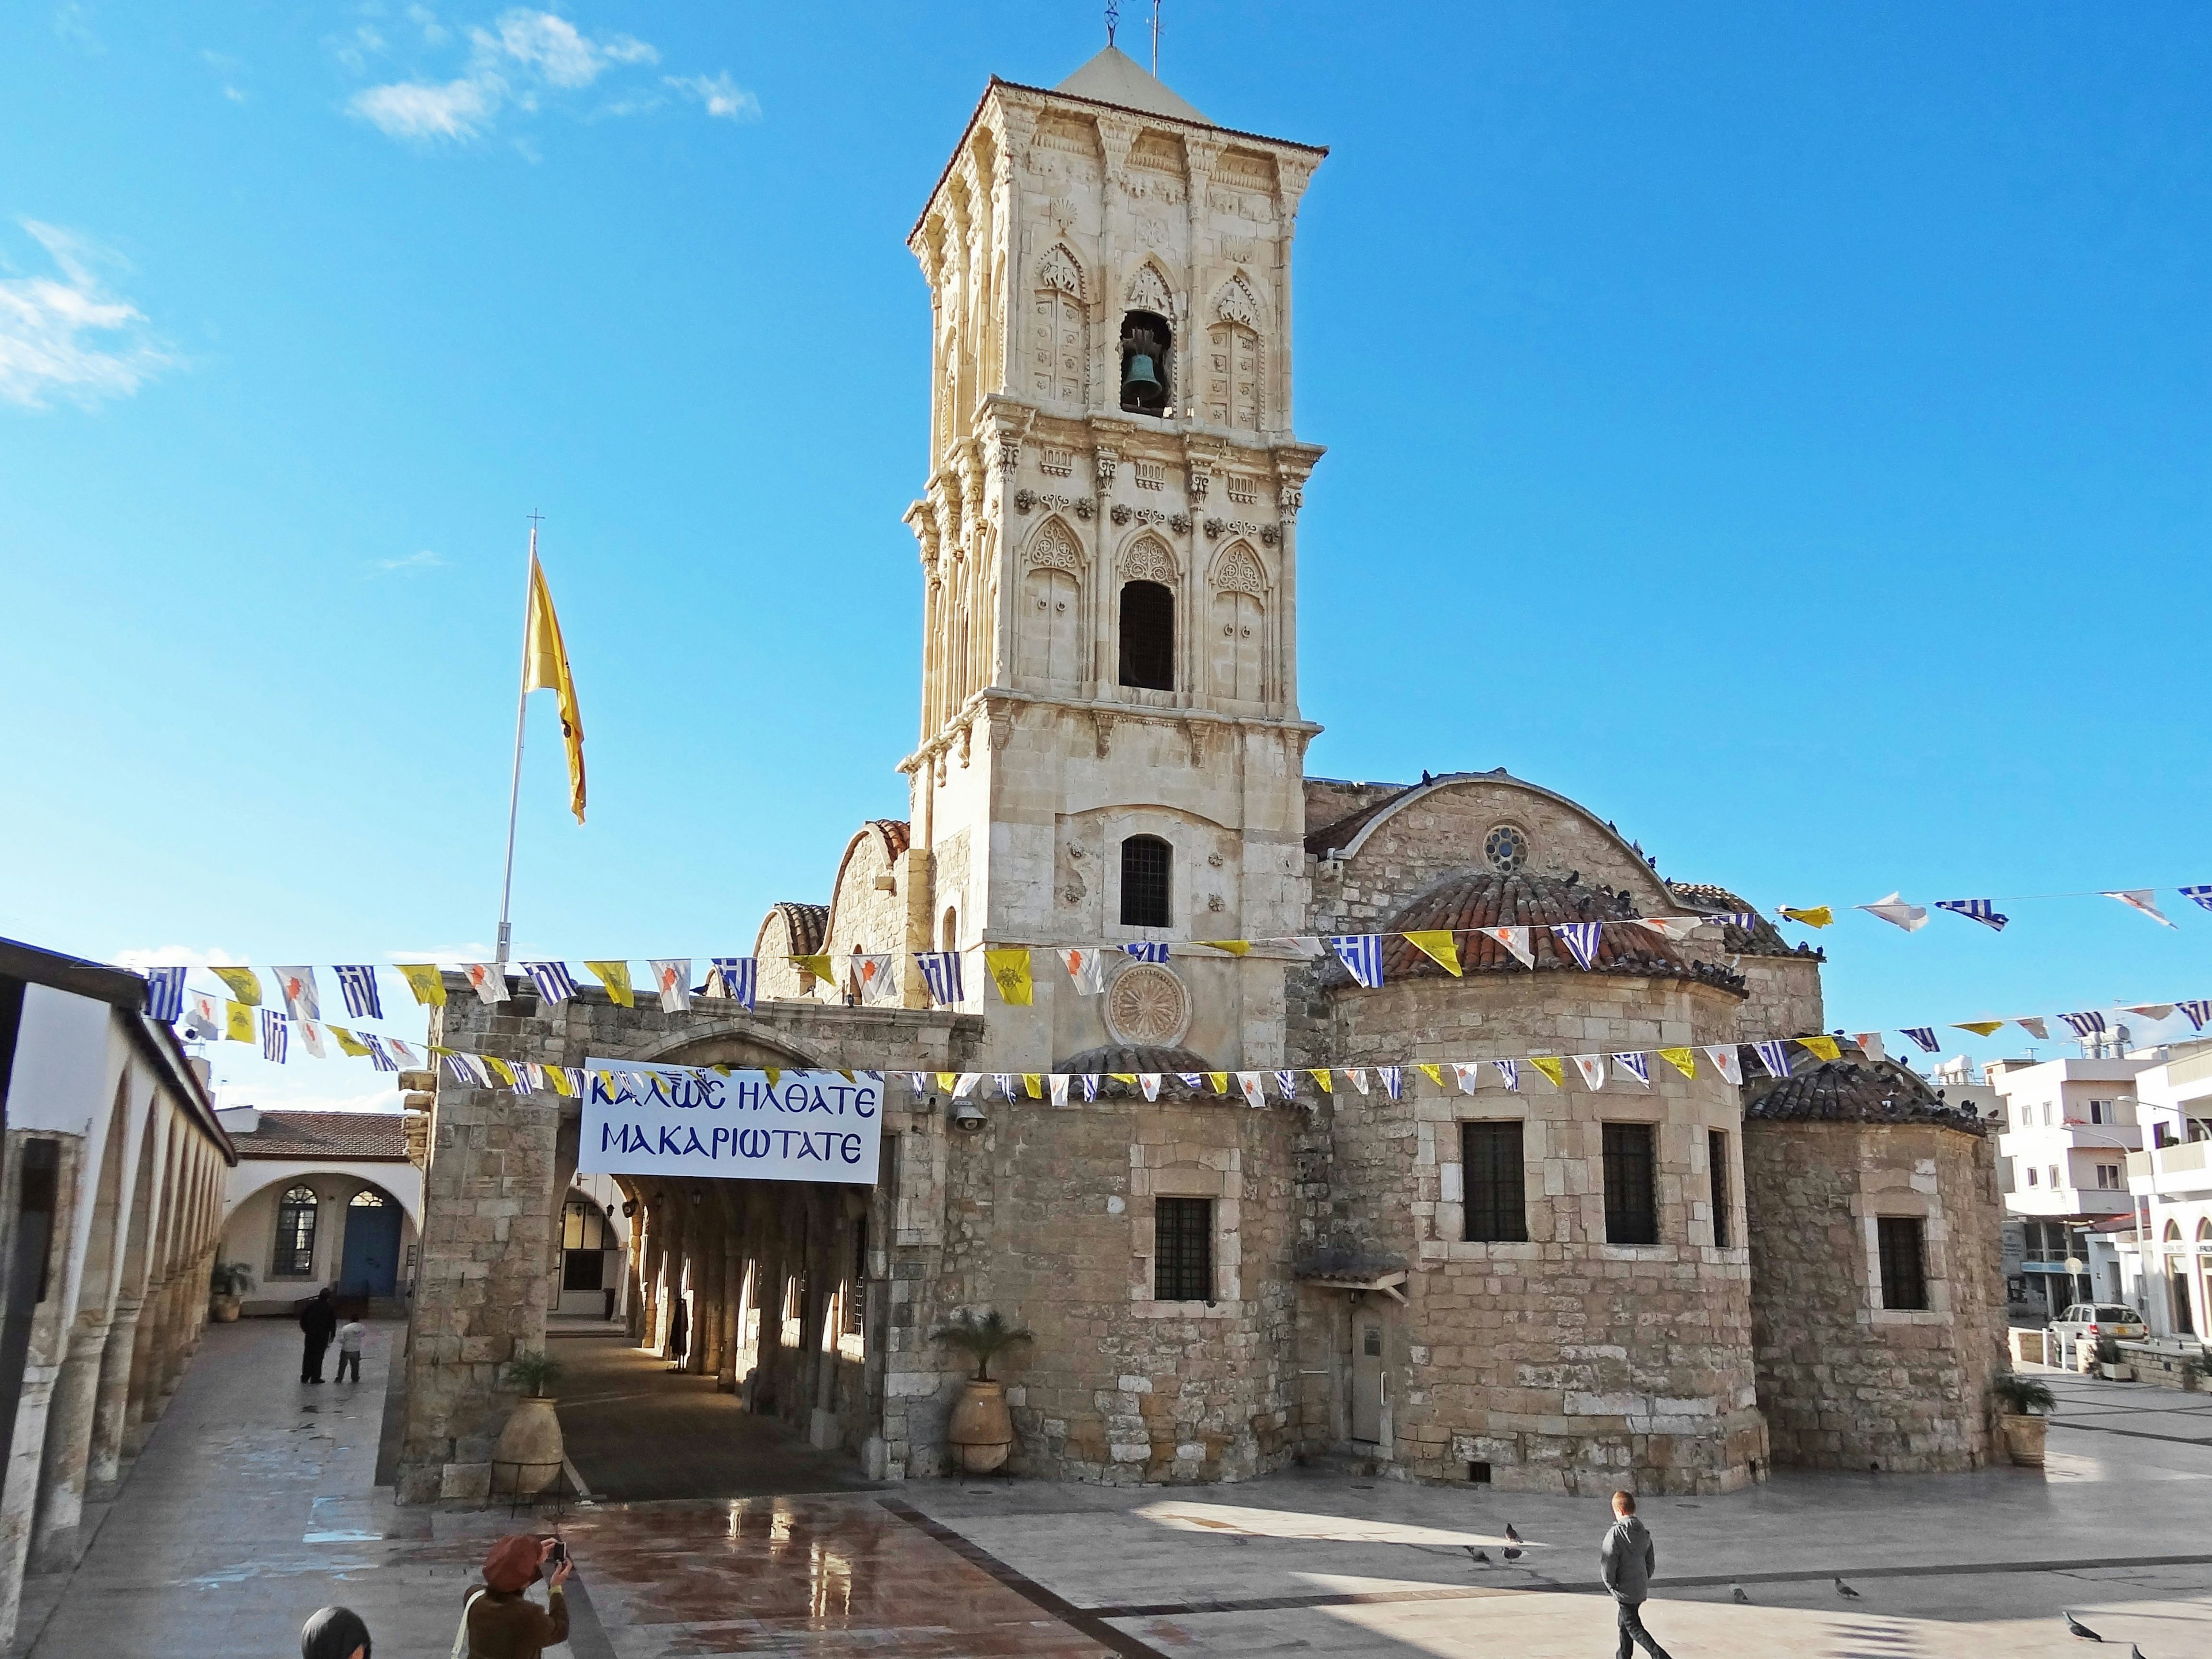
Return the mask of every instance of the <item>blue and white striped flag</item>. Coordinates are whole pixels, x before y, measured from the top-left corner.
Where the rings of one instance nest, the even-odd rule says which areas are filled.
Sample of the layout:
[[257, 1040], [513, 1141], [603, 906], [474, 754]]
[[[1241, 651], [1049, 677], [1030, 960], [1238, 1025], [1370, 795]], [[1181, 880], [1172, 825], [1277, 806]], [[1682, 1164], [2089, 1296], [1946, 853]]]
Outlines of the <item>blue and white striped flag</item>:
[[379, 987], [374, 965], [338, 965], [332, 967], [348, 1012], [353, 1018], [384, 1018]]
[[1648, 1089], [1650, 1085], [1649, 1054], [1644, 1052], [1613, 1053], [1612, 1058], [1621, 1068], [1635, 1077], [1641, 1085]]
[[1936, 1035], [1934, 1028], [1923, 1026], [1914, 1028], [1899, 1028], [1904, 1035], [1913, 1042], [1925, 1052], [1932, 1053], [1939, 1051], [1941, 1045]]
[[1934, 908], [1956, 914], [2000, 932], [2008, 924], [2009, 917], [1994, 911], [1992, 901], [1983, 897], [1934, 902]]
[[1388, 1097], [1391, 1099], [1397, 1100], [1402, 1098], [1403, 1067], [1396, 1066], [1385, 1066], [1377, 1068]]
[[916, 959], [934, 1006], [952, 1006], [964, 1001], [961, 955], [957, 951], [916, 953]]
[[1366, 988], [1377, 988], [1384, 982], [1382, 955], [1382, 936], [1375, 934], [1330, 936], [1328, 942], [1337, 957], [1358, 984]]
[[1085, 1099], [1088, 1102], [1095, 1102], [1097, 1097], [1099, 1081], [1098, 1073], [1082, 1074], [1081, 1079]]
[[2202, 1031], [2209, 1019], [2212, 1019], [2212, 1000], [2186, 1000], [2178, 1002], [2174, 1006], [2191, 1022], [2193, 1030]]
[[1732, 912], [1729, 913], [1713, 913], [1702, 916], [1703, 921], [1711, 923], [1732, 926], [1745, 931], [1750, 931], [1758, 919], [1755, 912]]
[[2212, 909], [2212, 884], [2184, 885], [2178, 890], [2182, 896], [2190, 899], [2203, 908]]
[[554, 1006], [577, 994], [579, 987], [563, 963], [554, 961], [527, 961], [520, 965], [536, 988], [542, 1006]]
[[264, 1008], [258, 1011], [261, 1047], [265, 1060], [283, 1064], [287, 1059], [289, 1042], [289, 1023], [283, 1015], [273, 1010]]
[[2092, 1036], [2105, 1034], [2108, 1029], [2105, 1015], [2100, 1012], [2086, 1012], [2062, 1013], [2057, 1016], [2074, 1033], [2077, 1039], [2086, 1040]]
[[1753, 1045], [1761, 1061], [1771, 1075], [1778, 1079], [1785, 1079], [1790, 1075], [1786, 1041], [1760, 1042]]
[[1503, 1059], [1492, 1060], [1492, 1065], [1498, 1073], [1507, 1091], [1519, 1092], [1519, 1065], [1517, 1060]]
[[1293, 1101], [1297, 1098], [1295, 1073], [1291, 1071], [1279, 1070], [1274, 1073], [1281, 1099]]
[[994, 1074], [1002, 1097], [1010, 1101], [1016, 1099], [1015, 1074], [1000, 1073]]
[[1206, 1080], [1204, 1073], [1177, 1073], [1178, 1079], [1187, 1087], [1195, 1092], [1202, 1090]]
[[907, 1073], [911, 1091], [917, 1096], [930, 1093], [929, 1082], [925, 1073]]
[[1563, 924], [1550, 924], [1553, 934], [1565, 945], [1579, 968], [1587, 970], [1591, 969], [1599, 948], [1603, 925], [1595, 921]]
[[173, 1025], [184, 1018], [185, 981], [188, 969], [182, 966], [163, 966], [146, 969], [147, 988], [145, 1013], [148, 1018]]
[[754, 957], [711, 958], [712, 966], [707, 988], [707, 994], [734, 1000], [750, 1012], [756, 1007], [758, 963]]
[[379, 1072], [397, 1072], [399, 1068], [398, 1064], [387, 1051], [383, 1039], [375, 1034], [363, 1032], [358, 1034], [359, 1039], [366, 1047], [374, 1068]]
[[1170, 946], [1166, 942], [1137, 941], [1124, 944], [1121, 948], [1127, 954], [1141, 962], [1155, 963], [1166, 963], [1170, 956]]

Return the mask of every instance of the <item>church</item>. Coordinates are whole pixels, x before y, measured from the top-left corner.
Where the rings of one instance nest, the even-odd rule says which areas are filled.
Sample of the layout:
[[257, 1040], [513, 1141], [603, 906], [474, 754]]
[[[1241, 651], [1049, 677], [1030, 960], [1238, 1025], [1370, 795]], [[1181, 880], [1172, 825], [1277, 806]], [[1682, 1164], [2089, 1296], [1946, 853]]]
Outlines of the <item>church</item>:
[[[678, 1013], [587, 992], [551, 1006], [454, 995], [434, 1016], [433, 1042], [550, 1066], [586, 1059], [880, 1071], [887, 1080], [880, 1177], [872, 1185], [624, 1176], [628, 1319], [641, 1345], [662, 1348], [679, 1301], [690, 1337], [682, 1362], [883, 1480], [945, 1473], [947, 1417], [967, 1366], [931, 1334], [963, 1310], [996, 1310], [1031, 1336], [1004, 1361], [1018, 1474], [1122, 1483], [1237, 1480], [1304, 1462], [1510, 1489], [1706, 1493], [1741, 1489], [1775, 1467], [1966, 1470], [1993, 1456], [1987, 1386], [2003, 1362], [1997, 1197], [1991, 1137], [1908, 1070], [1850, 1044], [1772, 1076], [1753, 1063], [1550, 1076], [1461, 1063], [1500, 1056], [1718, 1048], [1823, 1032], [1821, 963], [1725, 888], [1668, 882], [1611, 823], [1502, 768], [1384, 785], [1310, 776], [1297, 680], [1299, 508], [1323, 454], [1293, 427], [1292, 240], [1322, 148], [1219, 127], [1111, 46], [1054, 88], [990, 82], [908, 237], [930, 293], [932, 468], [912, 507], [922, 666], [906, 821], [872, 820], [823, 859], [830, 890], [773, 907], [757, 930], [757, 1001], [703, 995]], [[575, 1102], [441, 1081], [434, 1102], [400, 1466], [404, 1498], [481, 1495], [514, 1354], [543, 1347], [579, 1140]], [[1105, 1076], [1066, 1100], [932, 1087], [944, 1073]], [[1256, 1069], [1337, 1078], [1258, 1104], [1206, 1085], [1210, 1074]], [[1294, 940], [1379, 934], [1380, 974], [1358, 976]], [[980, 957], [1022, 946], [1038, 963], [1027, 1005], [1002, 999]], [[1061, 971], [1055, 949], [1104, 945], [1107, 973], [1092, 987]], [[936, 951], [966, 964], [957, 995], [933, 996], [919, 958]], [[1667, 928], [1604, 926], [1586, 963], [1552, 929], [1653, 917]], [[889, 994], [859, 996], [847, 963], [889, 959]], [[1402, 1066], [1401, 1089], [1354, 1087], [1350, 1068]], [[1457, 941], [1450, 964], [1402, 937], [1443, 931]]]

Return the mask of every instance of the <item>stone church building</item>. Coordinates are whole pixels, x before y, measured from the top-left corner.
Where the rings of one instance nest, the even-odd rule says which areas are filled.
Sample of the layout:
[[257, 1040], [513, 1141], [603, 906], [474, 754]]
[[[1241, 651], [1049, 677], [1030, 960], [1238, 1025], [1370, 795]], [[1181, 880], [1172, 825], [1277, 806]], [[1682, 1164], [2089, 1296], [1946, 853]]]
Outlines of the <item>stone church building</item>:
[[[990, 83], [910, 235], [932, 301], [931, 472], [907, 517], [919, 547], [922, 670], [908, 819], [863, 823], [836, 860], [826, 901], [776, 904], [758, 927], [758, 1006], [702, 996], [684, 1013], [614, 1006], [597, 990], [542, 1008], [525, 981], [493, 1009], [455, 990], [432, 1041], [547, 1065], [586, 1059], [879, 1069], [890, 1084], [881, 1180], [871, 1188], [626, 1176], [632, 1331], [659, 1346], [677, 1297], [689, 1305], [690, 1366], [886, 1478], [939, 1473], [963, 1362], [928, 1334], [957, 1310], [994, 1307], [1035, 1335], [1006, 1362], [1020, 1473], [1115, 1481], [1213, 1481], [1335, 1455], [1413, 1478], [1558, 1491], [1728, 1492], [1776, 1464], [1939, 1471], [1984, 1462], [2003, 1316], [1991, 1144], [1907, 1070], [1856, 1050], [1738, 1087], [1706, 1064], [1565, 1087], [1483, 1069], [1472, 1093], [1419, 1063], [1742, 1042], [1822, 1031], [1821, 964], [1724, 889], [1668, 883], [1610, 823], [1502, 769], [1388, 786], [1310, 777], [1297, 682], [1298, 510], [1322, 452], [1294, 431], [1291, 240], [1322, 149], [1219, 127], [1110, 46], [1055, 89]], [[574, 1102], [441, 1083], [434, 1104], [401, 1460], [407, 1498], [481, 1492], [510, 1354], [542, 1346], [578, 1131]], [[1231, 955], [1202, 941], [1458, 929], [1462, 975], [1392, 937], [1377, 988], [1285, 945]], [[1070, 1104], [910, 1090], [909, 1073], [1168, 1073], [1157, 1101], [1118, 1083]], [[1176, 1075], [1406, 1062], [1403, 1097], [1338, 1085], [1255, 1109]], [[1543, 924], [1698, 915], [1717, 919], [1678, 933], [1610, 927], [1589, 969], [1577, 966]], [[1051, 946], [1166, 942], [1166, 961], [1119, 957], [1102, 993], [1081, 994]], [[1034, 1003], [1007, 1006], [980, 969], [983, 946], [1035, 946]], [[964, 1002], [932, 1007], [913, 952], [968, 952]], [[893, 953], [901, 976], [889, 1000], [857, 1000], [841, 970], [854, 953]], [[1531, 964], [1474, 929], [1533, 925]]]

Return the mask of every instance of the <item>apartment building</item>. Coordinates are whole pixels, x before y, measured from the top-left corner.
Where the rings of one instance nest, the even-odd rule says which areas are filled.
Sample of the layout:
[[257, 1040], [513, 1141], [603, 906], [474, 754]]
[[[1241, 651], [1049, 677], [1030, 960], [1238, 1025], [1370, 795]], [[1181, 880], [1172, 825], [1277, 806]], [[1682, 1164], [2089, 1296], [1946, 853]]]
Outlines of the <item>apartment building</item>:
[[2008, 1219], [2020, 1230], [2018, 1272], [2007, 1252], [2012, 1305], [2017, 1316], [2049, 1319], [2072, 1302], [2109, 1297], [2125, 1285], [2100, 1285], [2093, 1275], [2090, 1237], [2098, 1224], [2130, 1215], [2135, 1201], [2130, 1189], [2129, 1158], [2146, 1146], [2137, 1078], [2157, 1062], [2151, 1055], [2117, 1057], [1993, 1060], [1984, 1071], [2001, 1103], [2003, 1126], [1998, 1139], [1998, 1168]]

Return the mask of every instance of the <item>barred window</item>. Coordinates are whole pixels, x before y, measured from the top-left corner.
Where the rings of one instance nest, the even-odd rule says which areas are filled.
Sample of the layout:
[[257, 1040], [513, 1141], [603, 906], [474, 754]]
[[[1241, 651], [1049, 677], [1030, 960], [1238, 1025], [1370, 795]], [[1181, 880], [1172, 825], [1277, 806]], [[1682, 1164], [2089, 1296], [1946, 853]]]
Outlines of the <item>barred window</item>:
[[1212, 1260], [1212, 1200], [1200, 1198], [1161, 1197], [1155, 1200], [1155, 1299], [1164, 1301], [1212, 1301], [1214, 1297]]
[[1171, 848], [1166, 841], [1148, 835], [1127, 837], [1121, 844], [1121, 919], [1123, 925], [1158, 927], [1171, 927]]
[[1732, 1243], [1732, 1217], [1729, 1177], [1729, 1137], [1723, 1131], [1708, 1131], [1708, 1154], [1713, 1240], [1717, 1248], [1729, 1249]]
[[1925, 1310], [1929, 1307], [1924, 1267], [1923, 1225], [1920, 1218], [1879, 1217], [1876, 1221], [1883, 1308], [1892, 1310]]
[[1655, 1127], [1650, 1124], [1607, 1122], [1602, 1125], [1602, 1154], [1607, 1240], [1614, 1244], [1653, 1244], [1659, 1242], [1656, 1188]]
[[1169, 586], [1146, 580], [1126, 582], [1121, 590], [1119, 683], [1125, 687], [1175, 690], [1175, 598]]
[[1516, 1120], [1504, 1121], [1471, 1121], [1462, 1124], [1464, 1237], [1469, 1241], [1525, 1242], [1527, 1238], [1523, 1141], [1523, 1123]]
[[318, 1199], [313, 1188], [302, 1185], [286, 1190], [280, 1201], [271, 1278], [305, 1278], [313, 1277]]

